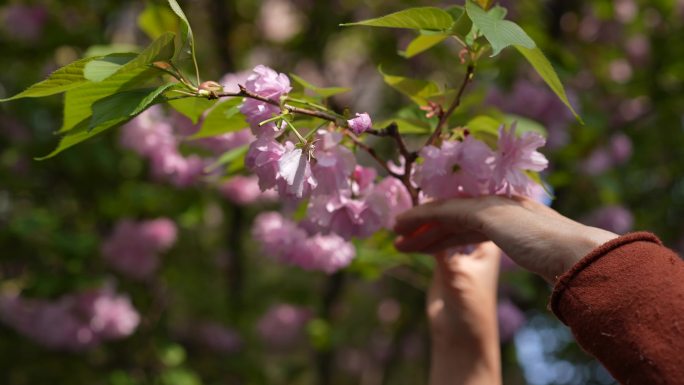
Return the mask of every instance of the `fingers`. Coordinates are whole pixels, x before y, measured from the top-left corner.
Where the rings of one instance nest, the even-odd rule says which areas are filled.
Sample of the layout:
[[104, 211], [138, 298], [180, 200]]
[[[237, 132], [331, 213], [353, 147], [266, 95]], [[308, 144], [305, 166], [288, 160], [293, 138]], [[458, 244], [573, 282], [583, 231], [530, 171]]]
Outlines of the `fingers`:
[[416, 252], [425, 250], [436, 243], [440, 243], [448, 237], [449, 233], [448, 229], [441, 226], [433, 225], [425, 225], [409, 235], [403, 236], [399, 236], [395, 242], [395, 245], [398, 250], [405, 252]]
[[436, 223], [443, 219], [440, 213], [444, 210], [441, 210], [442, 202], [437, 201], [435, 202], [430, 202], [416, 207], [398, 216], [396, 222], [394, 229], [398, 234], [411, 234], [417, 231], [421, 227], [427, 224]]

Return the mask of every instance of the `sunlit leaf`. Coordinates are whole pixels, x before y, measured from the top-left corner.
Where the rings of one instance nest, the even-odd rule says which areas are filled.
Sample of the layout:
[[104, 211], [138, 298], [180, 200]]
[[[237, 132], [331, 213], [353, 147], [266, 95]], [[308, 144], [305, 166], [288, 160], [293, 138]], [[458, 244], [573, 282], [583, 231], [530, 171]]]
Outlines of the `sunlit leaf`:
[[306, 89], [310, 90], [315, 93], [325, 98], [333, 96], [338, 94], [345, 93], [351, 91], [351, 88], [337, 87], [319, 87], [314, 85], [310, 83], [304, 79], [294, 74], [290, 74], [290, 77], [296, 82]]
[[170, 88], [177, 85], [173, 83], [169, 83], [158, 87], [153, 88], [137, 89], [114, 94], [108, 97], [99, 100], [94, 103], [92, 107], [92, 116], [89, 125], [89, 129], [93, 128], [106, 123], [124, 118], [136, 116], [158, 100], [163, 93]]
[[210, 100], [205, 98], [191, 97], [179, 99], [169, 101], [168, 104], [177, 111], [191, 120], [195, 124], [199, 121], [200, 117], [217, 103], [217, 100]]
[[406, 58], [410, 58], [415, 56], [427, 50], [440, 43], [449, 37], [449, 35], [439, 34], [421, 34], [411, 41], [407, 47], [405, 51], [401, 51], [400, 54]]
[[351, 23], [340, 24], [343, 26], [366, 26], [396, 28], [402, 28], [422, 30], [432, 30], [443, 31], [449, 29], [452, 25], [454, 21], [447, 11], [434, 7], [418, 7], [407, 9], [377, 18]]
[[141, 52], [142, 48], [139, 46], [131, 44], [125, 44], [96, 45], [90, 46], [86, 51], [83, 56], [86, 57], [96, 57], [105, 56], [113, 54], [119, 54], [123, 53], [138, 54]]
[[234, 98], [218, 104], [208, 113], [201, 126], [200, 130], [188, 139], [197, 139], [215, 136], [240, 130], [249, 126], [245, 119], [244, 115], [240, 113], [239, 106], [242, 101], [240, 98]]
[[400, 76], [387, 74], [383, 72], [382, 68], [380, 66], [379, 71], [382, 75], [385, 82], [389, 85], [410, 98], [419, 105], [427, 105], [427, 99], [432, 96], [440, 94], [441, 92], [438, 86], [433, 82], [418, 79], [414, 79]]
[[167, 7], [150, 1], [148, 1], [144, 10], [138, 17], [137, 22], [141, 30], [147, 34], [150, 38], [155, 39], [165, 33], [170, 31], [175, 32], [179, 31], [180, 24], [179, 19], [174, 12]]
[[98, 82], [103, 80], [117, 72], [121, 67], [137, 56], [137, 54], [131, 53], [122, 53], [120, 54], [113, 54], [100, 58], [98, 58], [87, 63], [83, 72], [85, 78], [91, 81]]
[[42, 97], [60, 93], [80, 86], [88, 82], [84, 75], [84, 69], [87, 64], [96, 58], [86, 58], [74, 62], [53, 72], [47, 79], [31, 86], [22, 92], [9, 98], [0, 100], [2, 102], [29, 97]]
[[493, 52], [492, 56], [498, 55], [502, 49], [512, 45], [521, 46], [530, 49], [534, 49], [536, 45], [523, 29], [512, 21], [500, 19], [501, 12], [498, 9], [502, 7], [496, 7], [489, 11], [485, 11], [472, 0], [466, 1], [466, 11], [473, 23], [491, 44]]
[[528, 61], [551, 89], [570, 110], [579, 122], [583, 123], [582, 119], [572, 106], [567, 96], [565, 89], [552, 65], [539, 48], [530, 49], [526, 47], [516, 45], [515, 47]]

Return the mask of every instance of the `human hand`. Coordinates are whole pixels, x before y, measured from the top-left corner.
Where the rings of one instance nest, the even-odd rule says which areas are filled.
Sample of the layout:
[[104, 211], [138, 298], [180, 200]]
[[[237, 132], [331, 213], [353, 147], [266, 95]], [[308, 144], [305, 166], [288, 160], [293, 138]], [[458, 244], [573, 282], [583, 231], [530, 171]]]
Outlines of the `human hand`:
[[614, 233], [580, 224], [535, 201], [525, 198], [509, 198], [498, 196], [488, 196], [477, 198], [461, 198], [432, 202], [413, 208], [398, 217], [395, 230], [399, 235], [395, 243], [399, 251], [434, 253], [459, 245], [466, 245], [491, 240], [521, 266], [543, 277], [552, 283], [594, 248], [619, 236]]
[[496, 310], [498, 270], [501, 250], [491, 242], [478, 244], [473, 252], [467, 254], [439, 252], [436, 256], [436, 265], [427, 303], [427, 308], [432, 344], [432, 354], [430, 380], [430, 385], [453, 384], [466, 384], [471, 385], [482, 384], [493, 385], [501, 383], [499, 340]]

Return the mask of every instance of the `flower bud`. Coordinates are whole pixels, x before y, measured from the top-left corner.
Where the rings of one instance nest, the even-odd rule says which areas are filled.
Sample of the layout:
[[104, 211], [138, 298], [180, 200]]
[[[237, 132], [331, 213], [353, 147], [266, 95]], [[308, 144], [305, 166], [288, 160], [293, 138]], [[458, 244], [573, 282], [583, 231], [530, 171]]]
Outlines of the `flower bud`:
[[357, 135], [361, 134], [371, 128], [372, 122], [370, 117], [368, 113], [356, 113], [356, 118], [351, 119], [347, 121], [350, 129]]

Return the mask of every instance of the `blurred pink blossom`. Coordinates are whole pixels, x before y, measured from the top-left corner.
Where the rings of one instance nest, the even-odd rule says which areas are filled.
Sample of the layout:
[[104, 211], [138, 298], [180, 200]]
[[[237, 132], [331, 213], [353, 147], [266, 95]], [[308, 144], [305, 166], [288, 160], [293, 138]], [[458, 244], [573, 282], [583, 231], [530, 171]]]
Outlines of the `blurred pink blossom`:
[[631, 212], [625, 207], [618, 205], [609, 205], [597, 209], [585, 217], [582, 222], [588, 225], [601, 228], [618, 234], [623, 234], [632, 230], [634, 223], [634, 218]]
[[347, 266], [355, 256], [355, 249], [352, 245], [336, 234], [327, 235], [317, 234], [311, 235], [304, 228], [285, 218], [277, 212], [268, 212], [260, 215], [255, 219], [252, 231], [254, 239], [258, 242], [266, 255], [284, 263], [295, 265], [306, 270], [317, 270], [332, 273]]
[[286, 304], [277, 304], [268, 309], [266, 313], [262, 315], [257, 324], [257, 329], [260, 336], [264, 343], [275, 348], [280, 349], [289, 347], [295, 344], [297, 340], [304, 336], [304, 328], [313, 315], [311, 310], [303, 307]]
[[106, 288], [65, 295], [56, 300], [27, 299], [17, 296], [3, 295], [0, 299], [0, 319], [19, 333], [50, 349], [74, 351], [78, 351], [94, 347], [105, 341], [125, 338], [134, 332], [140, 321], [140, 316], [133, 307], [128, 297], [115, 294], [111, 289]]
[[499, 302], [497, 306], [497, 311], [499, 330], [499, 337], [502, 342], [507, 342], [511, 340], [515, 334], [525, 323], [525, 316], [519, 308], [509, 300], [506, 299]]
[[177, 235], [177, 227], [170, 219], [161, 218], [155, 220], [136, 222], [124, 219], [117, 223], [113, 232], [102, 245], [102, 254], [106, 262], [115, 270], [133, 279], [142, 280], [149, 278], [157, 269], [159, 265], [159, 253], [168, 249], [175, 243]]
[[220, 185], [219, 190], [221, 194], [235, 204], [240, 205], [247, 205], [265, 201], [272, 201], [276, 199], [277, 195], [274, 190], [268, 190], [263, 193], [259, 187], [259, 179], [256, 175], [246, 176], [239, 175], [230, 178], [230, 179]]
[[3, 7], [0, 11], [2, 18], [1, 28], [7, 31], [11, 37], [17, 40], [28, 42], [34, 42], [41, 38], [44, 27], [48, 19], [48, 13], [44, 6], [40, 5], [26, 5], [16, 4]]
[[240, 336], [235, 330], [214, 322], [201, 322], [192, 329], [192, 339], [197, 343], [217, 352], [229, 354], [237, 352], [242, 348], [243, 344], [242, 338]]

